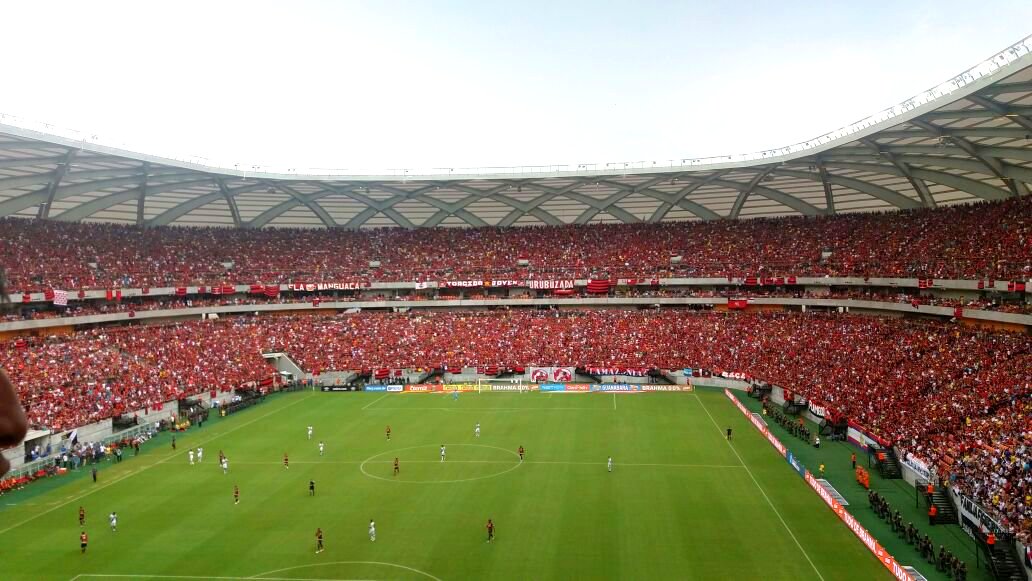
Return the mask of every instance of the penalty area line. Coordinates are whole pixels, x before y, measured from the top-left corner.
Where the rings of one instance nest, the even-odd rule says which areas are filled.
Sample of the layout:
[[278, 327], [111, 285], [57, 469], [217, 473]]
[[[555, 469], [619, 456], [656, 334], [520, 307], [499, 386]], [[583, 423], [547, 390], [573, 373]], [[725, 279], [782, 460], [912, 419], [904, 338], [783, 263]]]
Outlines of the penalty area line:
[[[124, 474], [105, 484], [91, 488], [87, 491], [79, 495], [70, 497], [67, 501], [0, 530], [1, 535], [63, 507], [73, 503], [94, 493], [119, 483], [133, 476], [178, 457], [180, 453], [174, 452], [148, 465], [131, 469]], [[199, 442], [200, 446], [216, 440], [295, 405], [312, 397], [311, 394], [276, 409]]]
[[[825, 581], [823, 576], [814, 563], [779, 511], [771, 500], [762, 486], [758, 481], [730, 440], [725, 440], [727, 444], [741, 463], [746, 472], [759, 490], [788, 533], [817, 575], [820, 580]], [[692, 393], [695, 397], [718, 432], [723, 436], [722, 430], [697, 393]]]
[[219, 576], [167, 575], [134, 574], [78, 574], [69, 581], [76, 581], [83, 578], [127, 578], [138, 579], [142, 578], [163, 579], [183, 579], [253, 581], [256, 579], [262, 579], [268, 581], [377, 581], [375, 580], [350, 579], [310, 578], [284, 577], [257, 577], [251, 576], [247, 577], [235, 576]]
[[363, 407], [362, 410], [365, 410], [386, 397], [391, 394], [383, 394], [381, 397], [376, 399], [371, 402], [370, 402]]

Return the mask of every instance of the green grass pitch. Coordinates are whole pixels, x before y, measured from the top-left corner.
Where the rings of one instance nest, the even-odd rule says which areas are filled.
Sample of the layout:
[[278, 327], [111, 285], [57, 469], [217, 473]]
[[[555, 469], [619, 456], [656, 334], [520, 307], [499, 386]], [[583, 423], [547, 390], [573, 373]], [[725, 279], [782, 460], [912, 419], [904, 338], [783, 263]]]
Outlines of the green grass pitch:
[[[403, 580], [546, 579], [886, 579], [891, 577], [719, 391], [691, 393], [605, 394], [464, 394], [455, 402], [449, 395], [304, 392], [273, 397], [266, 403], [178, 437], [178, 452], [172, 452], [166, 435], [139, 456], [102, 469], [98, 484], [79, 476], [41, 492], [30, 489], [0, 498], [0, 576], [4, 579], [399, 579]], [[78, 506], [86, 507], [89, 550], [79, 554]], [[185, 447], [204, 446], [204, 463], [189, 466]], [[315, 528], [325, 531], [325, 552], [315, 554]], [[220, 448], [229, 456], [228, 476], [215, 463]], [[496, 541], [486, 543], [486, 519], [496, 522]], [[118, 532], [109, 531], [106, 514], [119, 513]], [[377, 540], [369, 541], [368, 520], [376, 520]], [[233, 485], [241, 487], [241, 504], [233, 505]], [[401, 475], [393, 476], [392, 458], [400, 458]], [[733, 445], [723, 437], [726, 426], [734, 427]], [[515, 452], [522, 444], [528, 454], [521, 465]], [[316, 497], [308, 496], [308, 480], [316, 481]], [[439, 445], [447, 445], [447, 462], [440, 462]], [[325, 456], [318, 455], [317, 441], [326, 441]], [[315, 439], [307, 440], [307, 425], [315, 426]], [[612, 474], [605, 469], [608, 456], [615, 458]], [[481, 423], [482, 437], [474, 438], [475, 423]], [[387, 424], [393, 429], [391, 442], [384, 437]], [[289, 470], [281, 461], [289, 453]]]

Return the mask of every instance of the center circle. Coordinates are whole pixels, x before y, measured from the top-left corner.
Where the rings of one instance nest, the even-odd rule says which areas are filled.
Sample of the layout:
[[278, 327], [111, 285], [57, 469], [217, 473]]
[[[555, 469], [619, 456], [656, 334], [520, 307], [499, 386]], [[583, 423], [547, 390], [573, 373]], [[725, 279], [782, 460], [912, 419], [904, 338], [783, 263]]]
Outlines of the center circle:
[[[448, 484], [474, 481], [497, 477], [513, 471], [522, 465], [517, 452], [496, 446], [476, 444], [447, 444], [449, 452], [452, 448], [477, 448], [504, 452], [514, 458], [511, 464], [507, 461], [493, 460], [465, 460], [453, 457], [443, 462], [439, 461], [438, 445], [423, 445], [411, 446], [383, 452], [373, 455], [361, 462], [359, 468], [362, 474], [370, 478], [386, 481], [415, 484]], [[398, 457], [402, 471], [406, 470], [407, 465], [416, 464], [421, 465], [458, 464], [462, 465], [475, 464], [498, 464], [503, 468], [491, 473], [473, 477], [453, 479], [434, 479], [412, 480], [399, 479], [393, 475], [393, 457]], [[399, 455], [403, 451], [426, 449], [430, 450], [424, 455], [405, 458]], [[375, 474], [367, 470], [369, 464], [382, 464], [384, 468], [384, 475]], [[387, 456], [392, 456], [385, 460], [380, 461], [376, 459]]]

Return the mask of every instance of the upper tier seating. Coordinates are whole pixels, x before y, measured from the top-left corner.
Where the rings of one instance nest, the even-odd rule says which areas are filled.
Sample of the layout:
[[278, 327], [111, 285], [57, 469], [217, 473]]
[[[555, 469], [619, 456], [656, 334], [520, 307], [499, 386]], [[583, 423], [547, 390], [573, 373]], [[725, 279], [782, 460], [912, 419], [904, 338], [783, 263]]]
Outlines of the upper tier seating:
[[[483, 277], [504, 278], [585, 278], [604, 272], [614, 277], [645, 278], [669, 276], [821, 276], [825, 275], [1022, 280], [1032, 277], [1032, 197], [1001, 202], [882, 214], [851, 214], [829, 217], [618, 225], [458, 229], [300, 230], [296, 229], [152, 228], [0, 218], [0, 262], [9, 270], [12, 292], [35, 291], [51, 288], [169, 287], [231, 283], [243, 284], [325, 280], [405, 281]], [[529, 268], [517, 268], [518, 259], [529, 260]], [[680, 264], [669, 263], [674, 254], [684, 258]], [[369, 261], [380, 261], [380, 268], [370, 268]], [[228, 271], [221, 263], [234, 263]]]

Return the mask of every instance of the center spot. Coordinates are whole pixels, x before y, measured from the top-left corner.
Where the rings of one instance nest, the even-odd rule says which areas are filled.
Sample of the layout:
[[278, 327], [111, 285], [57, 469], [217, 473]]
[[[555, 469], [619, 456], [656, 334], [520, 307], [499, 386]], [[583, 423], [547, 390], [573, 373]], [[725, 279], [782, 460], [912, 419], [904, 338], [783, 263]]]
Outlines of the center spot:
[[[476, 444], [446, 444], [446, 461], [440, 462], [440, 445], [423, 445], [400, 448], [379, 453], [364, 460], [358, 468], [367, 477], [386, 481], [410, 483], [430, 483], [441, 484], [474, 481], [500, 476], [516, 469], [521, 465], [516, 451], [493, 446]], [[393, 460], [396, 456], [399, 460], [400, 474], [394, 475]]]

